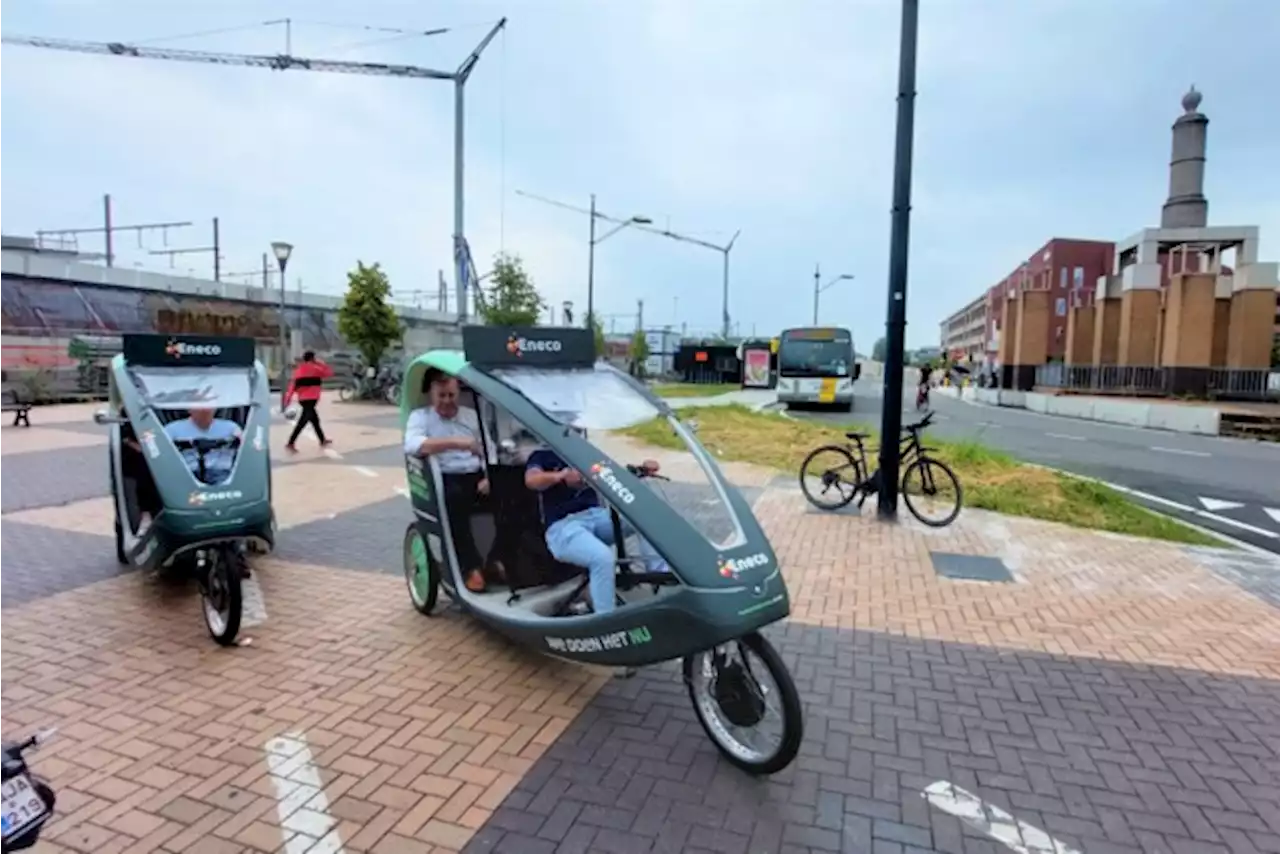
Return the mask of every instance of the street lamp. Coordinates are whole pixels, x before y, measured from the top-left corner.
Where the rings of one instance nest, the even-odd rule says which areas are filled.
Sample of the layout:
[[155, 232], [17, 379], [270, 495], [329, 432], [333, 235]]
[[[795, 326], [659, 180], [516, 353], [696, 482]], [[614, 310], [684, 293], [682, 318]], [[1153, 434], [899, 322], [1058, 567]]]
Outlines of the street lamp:
[[838, 282], [846, 280], [854, 280], [853, 274], [841, 274], [833, 278], [824, 285], [820, 284], [821, 275], [819, 266], [815, 264], [814, 277], [813, 316], [813, 325], [817, 327], [819, 312], [819, 297], [820, 293], [828, 289]]
[[562, 314], [563, 324], [566, 326], [573, 326], [573, 302], [570, 300], [564, 300], [562, 303]]
[[884, 369], [884, 384], [881, 429], [880, 484], [877, 499], [878, 518], [885, 521], [895, 520], [897, 516], [900, 445], [894, 438], [900, 436], [902, 416], [903, 354], [908, 283], [909, 237], [917, 57], [919, 0], [902, 0], [897, 111], [894, 164], [892, 222], [891, 226]]
[[594, 264], [595, 246], [622, 230], [632, 225], [647, 225], [652, 224], [652, 219], [646, 216], [636, 215], [618, 225], [613, 229], [597, 238], [596, 233], [596, 221], [604, 216], [596, 211], [596, 197], [593, 192], [590, 200], [589, 223], [589, 244], [587, 310], [584, 324], [590, 329], [594, 315]]
[[280, 272], [279, 329], [279, 341], [281, 357], [281, 407], [283, 411], [287, 382], [285, 375], [288, 365], [288, 355], [287, 333], [285, 324], [286, 268], [293, 249], [292, 244], [282, 241], [275, 241], [270, 245], [278, 264]]

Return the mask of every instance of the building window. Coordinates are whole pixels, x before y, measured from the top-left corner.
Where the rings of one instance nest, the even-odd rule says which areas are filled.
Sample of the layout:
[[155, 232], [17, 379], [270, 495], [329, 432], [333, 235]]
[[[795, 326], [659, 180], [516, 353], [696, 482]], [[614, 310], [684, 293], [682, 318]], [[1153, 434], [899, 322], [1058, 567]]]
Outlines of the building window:
[[1065, 297], [1060, 297], [1056, 299], [1055, 306], [1055, 312], [1056, 316], [1061, 317], [1065, 316], [1067, 303]]
[[1063, 290], [1067, 289], [1068, 271], [1066, 267], [1060, 267], [1059, 288]]
[[1075, 290], [1079, 290], [1083, 288], [1084, 280], [1084, 268], [1079, 266], [1073, 268], [1073, 287]]

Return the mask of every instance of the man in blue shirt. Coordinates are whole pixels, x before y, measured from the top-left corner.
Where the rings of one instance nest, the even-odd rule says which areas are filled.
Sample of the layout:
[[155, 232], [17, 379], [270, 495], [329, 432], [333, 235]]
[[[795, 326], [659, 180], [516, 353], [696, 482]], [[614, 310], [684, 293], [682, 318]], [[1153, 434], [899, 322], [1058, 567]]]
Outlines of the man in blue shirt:
[[[589, 575], [589, 594], [594, 613], [608, 613], [615, 608], [615, 575], [616, 557], [614, 531], [610, 511], [601, 505], [599, 494], [586, 481], [582, 474], [569, 466], [554, 451], [544, 449], [532, 452], [526, 464], [525, 484], [540, 493], [547, 546], [553, 557], [561, 562], [586, 568]], [[642, 537], [639, 550], [647, 572], [670, 571], [665, 563]], [[656, 472], [659, 465], [653, 461], [645, 461], [643, 468]], [[629, 531], [624, 522], [624, 535]]]
[[[165, 426], [165, 431], [172, 440], [220, 440], [238, 437], [241, 433], [239, 426], [232, 420], [215, 418], [215, 410], [208, 408], [192, 408], [187, 419], [173, 421]], [[236, 449], [229, 447], [221, 447], [205, 453], [205, 478], [203, 482], [208, 485], [217, 485], [230, 478], [235, 463]], [[199, 479], [199, 455], [194, 448], [179, 448], [193, 476]]]

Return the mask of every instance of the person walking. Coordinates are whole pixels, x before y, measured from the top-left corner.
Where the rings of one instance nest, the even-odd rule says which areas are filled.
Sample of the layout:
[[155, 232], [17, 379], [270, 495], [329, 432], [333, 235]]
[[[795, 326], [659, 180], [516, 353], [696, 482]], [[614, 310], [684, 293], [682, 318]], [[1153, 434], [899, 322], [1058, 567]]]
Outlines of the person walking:
[[331, 367], [316, 358], [314, 351], [307, 350], [303, 355], [303, 361], [296, 369], [287, 389], [284, 401], [286, 409], [296, 393], [302, 411], [285, 447], [290, 453], [296, 453], [295, 442], [306, 425], [311, 424], [322, 447], [327, 447], [333, 443], [325, 437], [317, 409], [321, 397], [323, 380], [332, 377], [334, 373]]

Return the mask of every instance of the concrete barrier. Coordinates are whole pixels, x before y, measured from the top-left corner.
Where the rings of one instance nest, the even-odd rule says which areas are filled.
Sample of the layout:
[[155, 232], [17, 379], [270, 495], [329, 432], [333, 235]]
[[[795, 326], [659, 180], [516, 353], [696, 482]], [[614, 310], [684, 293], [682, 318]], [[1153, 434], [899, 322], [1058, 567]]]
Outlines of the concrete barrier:
[[1215, 408], [1172, 404], [1153, 403], [1149, 405], [1150, 411], [1147, 426], [1152, 428], [1203, 435], [1219, 435], [1221, 427], [1221, 411]]
[[996, 405], [1008, 408], [1020, 408], [1046, 415], [1199, 435], [1220, 435], [1221, 412], [1214, 407], [1194, 406], [1154, 401], [1113, 400], [1102, 398], [976, 388], [963, 389], [938, 387], [932, 393], [982, 405]]

